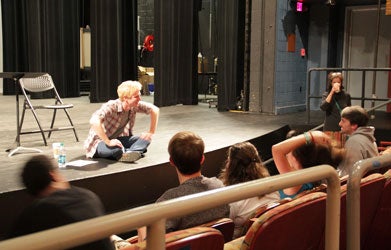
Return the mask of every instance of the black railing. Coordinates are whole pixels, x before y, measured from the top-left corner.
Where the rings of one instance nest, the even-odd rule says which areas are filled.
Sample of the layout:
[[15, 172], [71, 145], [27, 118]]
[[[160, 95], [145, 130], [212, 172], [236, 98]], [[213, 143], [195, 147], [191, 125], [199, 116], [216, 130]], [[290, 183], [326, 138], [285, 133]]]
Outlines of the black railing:
[[[387, 71], [391, 72], [391, 68], [311, 68], [308, 70], [307, 77], [307, 98], [306, 102], [307, 120], [308, 125], [310, 121], [310, 100], [313, 99], [320, 99], [323, 97], [320, 95], [311, 95], [311, 73], [314, 71], [323, 71], [327, 72], [336, 71], [344, 71], [348, 72], [355, 71], [361, 71], [362, 73], [361, 90], [361, 97], [352, 97], [353, 100], [361, 100], [361, 106], [364, 107], [364, 102], [367, 101], [384, 101], [388, 103], [386, 103], [376, 107], [377, 108], [381, 107], [389, 103], [391, 99], [389, 98], [379, 98], [373, 97], [373, 93], [371, 97], [366, 97], [365, 95], [366, 81], [366, 72], [369, 71], [377, 72], [378, 71]], [[375, 109], [374, 107], [367, 111], [371, 111]]]

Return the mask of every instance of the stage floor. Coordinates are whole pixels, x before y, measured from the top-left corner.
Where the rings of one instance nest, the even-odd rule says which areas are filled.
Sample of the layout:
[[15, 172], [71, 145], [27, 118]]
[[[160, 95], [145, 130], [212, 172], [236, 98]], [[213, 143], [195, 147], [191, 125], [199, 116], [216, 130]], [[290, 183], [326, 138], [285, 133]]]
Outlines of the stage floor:
[[[183, 130], [189, 130], [197, 133], [204, 139], [207, 152], [230, 145], [234, 143], [248, 140], [270, 132], [285, 124], [306, 124], [306, 112], [280, 116], [237, 112], [218, 112], [216, 108], [209, 108], [209, 104], [203, 102], [198, 105], [186, 106], [182, 105], [161, 107], [158, 128], [156, 133], [145, 157], [134, 163], [124, 163], [100, 159], [99, 163], [82, 167], [69, 167], [61, 170], [68, 180], [74, 180], [102, 175], [164, 163], [168, 161], [167, 145], [170, 138], [177, 132]], [[35, 153], [28, 152], [21, 150], [9, 158], [6, 149], [15, 148], [16, 126], [16, 107], [15, 96], [0, 96], [0, 110], [2, 118], [0, 122], [0, 150], [0, 159], [2, 163], [0, 170], [0, 193], [17, 190], [22, 188], [19, 178], [20, 171], [25, 161]], [[92, 113], [100, 107], [101, 103], [89, 103], [88, 95], [76, 98], [65, 98], [63, 102], [74, 103], [74, 108], [69, 112], [76, 127], [80, 142], [76, 142], [72, 131], [62, 131], [54, 132], [48, 140], [48, 146], [44, 146], [40, 133], [21, 136], [21, 146], [31, 148], [41, 149], [45, 154], [52, 154], [52, 142], [64, 142], [67, 153], [67, 161], [85, 159], [83, 146], [83, 142], [87, 135], [89, 127], [89, 119]], [[134, 131], [136, 135], [149, 129], [149, 116], [138, 114]], [[37, 127], [31, 112], [26, 113], [24, 129], [33, 129]], [[44, 128], [50, 125], [50, 114], [43, 110], [38, 110]], [[322, 123], [322, 113], [314, 112], [311, 116], [311, 122], [316, 125]], [[66, 121], [65, 115], [60, 112], [57, 118], [59, 124]], [[142, 99], [146, 101], [153, 101], [152, 96], [143, 96]], [[20, 97], [20, 106], [24, 98]]]
[[[69, 181], [151, 166], [168, 162], [167, 144], [170, 139], [176, 132], [183, 130], [189, 130], [197, 133], [204, 139], [207, 152], [226, 147], [235, 143], [252, 139], [261, 136], [288, 124], [292, 127], [306, 125], [309, 129], [323, 123], [323, 111], [311, 111], [311, 124], [307, 124], [307, 112], [281, 115], [273, 115], [239, 112], [218, 112], [214, 106], [210, 108], [208, 103], [201, 102], [205, 95], [200, 95], [200, 105], [180, 105], [161, 108], [158, 128], [149, 147], [145, 157], [134, 163], [124, 163], [107, 160], [99, 159], [99, 164], [94, 164], [81, 167], [69, 167], [61, 170]], [[52, 154], [52, 142], [64, 142], [67, 153], [67, 161], [85, 160], [83, 142], [88, 134], [89, 124], [89, 119], [92, 113], [101, 106], [101, 103], [90, 103], [87, 95], [76, 98], [65, 98], [64, 102], [73, 103], [75, 107], [69, 111], [76, 127], [80, 142], [76, 142], [72, 131], [55, 131], [48, 140], [48, 146], [44, 146], [40, 133], [21, 136], [21, 146], [31, 148], [41, 149], [45, 154]], [[27, 152], [23, 150], [9, 158], [6, 149], [15, 148], [16, 126], [16, 106], [15, 96], [0, 96], [0, 110], [1, 114], [0, 127], [0, 159], [2, 163], [0, 169], [0, 193], [17, 190], [22, 188], [19, 178], [20, 171], [25, 161], [35, 153]], [[373, 122], [376, 128], [390, 128], [391, 114], [382, 112], [376, 114], [376, 118]], [[138, 114], [134, 131], [136, 135], [149, 129], [149, 116]], [[27, 110], [23, 129], [37, 129], [36, 123], [31, 112]], [[51, 117], [48, 111], [37, 110], [43, 127], [49, 127]], [[66, 124], [65, 115], [61, 111], [57, 118], [57, 124]], [[143, 100], [153, 102], [153, 96], [142, 96]], [[20, 107], [24, 99], [20, 95]]]
[[[90, 189], [100, 197], [108, 213], [114, 212], [154, 202], [164, 191], [178, 184], [174, 169], [168, 165], [168, 159], [167, 146], [170, 139], [176, 132], [183, 130], [189, 130], [198, 134], [204, 139], [206, 147], [206, 160], [203, 167], [203, 173], [207, 176], [213, 176], [218, 174], [224, 160], [227, 147], [235, 143], [250, 140], [269, 137], [270, 133], [278, 130], [284, 126], [288, 125], [292, 128], [307, 130], [315, 127], [322, 123], [324, 114], [320, 111], [311, 111], [311, 122], [307, 125], [307, 112], [301, 112], [277, 116], [264, 114], [239, 112], [218, 112], [214, 106], [210, 108], [208, 103], [202, 102], [198, 105], [186, 106], [180, 105], [161, 108], [158, 128], [145, 157], [134, 163], [125, 163], [101, 159], [93, 159], [98, 162], [82, 167], [68, 167], [59, 170], [74, 185]], [[12, 225], [14, 220], [26, 205], [31, 202], [31, 198], [23, 189], [19, 176], [24, 163], [35, 153], [28, 153], [23, 151], [10, 157], [7, 149], [12, 148], [16, 133], [16, 113], [15, 96], [0, 96], [0, 110], [1, 114], [0, 127], [0, 159], [2, 163], [0, 169], [0, 204], [2, 216], [0, 234], [0, 240]], [[87, 135], [89, 128], [89, 120], [92, 113], [101, 106], [101, 103], [89, 103], [88, 95], [76, 98], [65, 98], [65, 102], [75, 104], [70, 113], [76, 127], [80, 141], [76, 142], [72, 131], [62, 131], [54, 132], [48, 142], [48, 147], [44, 145], [40, 134], [21, 135], [21, 146], [39, 149], [45, 154], [52, 155], [52, 142], [64, 142], [67, 152], [67, 161], [85, 160], [83, 142]], [[372, 123], [378, 128], [388, 127], [388, 131], [383, 129], [383, 135], [390, 136], [391, 115], [384, 113], [376, 114], [376, 118]], [[149, 117], [140, 113], [136, 119], [134, 134], [139, 134], [149, 129]], [[36, 123], [30, 111], [27, 112], [24, 129], [36, 129]], [[48, 112], [45, 117], [45, 111], [39, 110], [42, 124], [46, 127], [50, 124], [51, 117]], [[270, 141], [257, 140], [258, 147], [268, 151]], [[65, 121], [65, 115], [60, 113], [57, 119], [59, 124]], [[146, 101], [154, 101], [150, 95], [141, 97]]]

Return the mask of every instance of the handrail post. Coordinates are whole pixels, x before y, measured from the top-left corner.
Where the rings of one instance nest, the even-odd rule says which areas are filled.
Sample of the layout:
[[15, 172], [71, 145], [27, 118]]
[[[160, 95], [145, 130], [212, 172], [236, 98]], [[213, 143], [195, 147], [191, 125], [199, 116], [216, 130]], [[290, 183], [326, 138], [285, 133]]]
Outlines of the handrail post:
[[347, 250], [360, 250], [360, 194], [361, 178], [368, 170], [388, 166], [391, 164], [391, 154], [386, 154], [386, 155], [370, 158], [356, 162], [353, 167], [349, 171], [349, 177], [347, 183], [346, 213], [347, 233], [346, 237], [347, 239]]
[[366, 72], [364, 69], [362, 72], [362, 82], [361, 97], [361, 107], [364, 107], [365, 103], [364, 100], [365, 102], [365, 91], [366, 83], [365, 85]]
[[307, 74], [307, 101], [306, 105], [307, 119], [307, 124], [311, 123], [310, 122], [310, 84], [311, 86], [310, 82], [312, 69], [309, 69], [309, 70]]
[[325, 249], [328, 250], [335, 249], [339, 249], [340, 226], [336, 227], [334, 226], [340, 224], [340, 196], [341, 192], [340, 187], [340, 180], [338, 175], [335, 170], [327, 179], [327, 190], [326, 209], [325, 240]]
[[147, 226], [147, 239], [146, 243], [147, 245], [147, 249], [160, 250], [164, 250], [165, 248], [165, 229], [166, 219], [162, 219], [158, 220], [149, 226]]

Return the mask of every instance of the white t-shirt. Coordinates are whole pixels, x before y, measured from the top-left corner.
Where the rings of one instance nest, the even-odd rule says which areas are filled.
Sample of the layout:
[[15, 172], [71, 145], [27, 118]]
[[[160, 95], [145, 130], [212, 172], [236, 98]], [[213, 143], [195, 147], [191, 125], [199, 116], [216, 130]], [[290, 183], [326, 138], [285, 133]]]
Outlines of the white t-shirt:
[[280, 200], [279, 194], [277, 191], [272, 193], [267, 194], [260, 198], [258, 196], [251, 198], [235, 202], [230, 204], [230, 217], [234, 222], [235, 226], [234, 235], [234, 239], [240, 237], [242, 232], [242, 228], [256, 208], [260, 206], [271, 202]]

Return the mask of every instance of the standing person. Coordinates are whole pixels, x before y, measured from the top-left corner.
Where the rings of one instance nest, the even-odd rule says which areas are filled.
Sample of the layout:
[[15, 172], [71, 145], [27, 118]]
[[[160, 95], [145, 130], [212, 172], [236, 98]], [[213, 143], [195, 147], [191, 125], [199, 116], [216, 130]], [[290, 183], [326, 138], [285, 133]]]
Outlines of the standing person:
[[[276, 144], [272, 146], [272, 153], [275, 164], [280, 174], [298, 170], [323, 164], [327, 164], [337, 168], [338, 164], [342, 161], [344, 154], [343, 150], [331, 146], [330, 138], [324, 133], [320, 131], [311, 131], [295, 136]], [[315, 182], [317, 183], [306, 183], [302, 185], [286, 188], [284, 190], [280, 190], [280, 198], [282, 199], [287, 197], [294, 198], [300, 193], [307, 190], [310, 190], [321, 183]]]
[[[10, 237], [16, 237], [81, 221], [104, 215], [104, 208], [98, 196], [92, 192], [88, 190], [72, 186], [65, 179], [58, 170], [56, 163], [46, 155], [35, 155], [25, 165], [21, 174], [22, 180], [28, 192], [37, 199], [24, 210], [17, 220], [10, 234]], [[108, 238], [81, 246], [73, 249], [114, 249], [111, 242]]]
[[[258, 179], [271, 176], [270, 175], [266, 167], [262, 164], [261, 159], [255, 146], [249, 142], [241, 142], [233, 145], [228, 149], [228, 153], [224, 168], [223, 169], [220, 174], [220, 178], [226, 186], [237, 184]], [[280, 199], [278, 191], [276, 191], [271, 193], [258, 196], [235, 202], [230, 204], [230, 218], [234, 221], [235, 227], [234, 234], [234, 238], [240, 237], [243, 231], [243, 227], [257, 207]]]
[[[157, 201], [160, 202], [184, 196], [224, 187], [223, 183], [218, 179], [214, 177], [210, 178], [206, 177], [201, 174], [201, 167], [205, 159], [204, 152], [205, 145], [203, 140], [199, 136], [192, 132], [186, 131], [182, 131], [174, 135], [171, 139], [168, 146], [168, 151], [170, 156], [169, 161], [171, 166], [175, 168], [180, 185], [170, 189], [163, 193]], [[166, 233], [178, 230], [189, 228], [195, 226], [220, 218], [229, 217], [229, 205], [223, 205], [211, 209], [182, 217], [168, 219], [166, 222]], [[144, 227], [139, 230], [139, 240], [145, 239], [146, 233], [146, 228]]]
[[[159, 112], [159, 108], [152, 104], [141, 101], [141, 84], [136, 81], [125, 81], [118, 86], [117, 92], [119, 98], [115, 100], [111, 100], [101, 106], [101, 108], [94, 112], [90, 120], [91, 126], [88, 137], [84, 142], [84, 146], [86, 150], [86, 156], [89, 158], [97, 157], [112, 159], [127, 162], [133, 162], [141, 158], [146, 151], [155, 132], [157, 127]], [[132, 129], [135, 123], [136, 113], [144, 113], [150, 115], [150, 126], [148, 131], [138, 136], [132, 135]]]
[[344, 160], [338, 168], [340, 172], [340, 177], [347, 175], [349, 171], [357, 161], [368, 158], [373, 157], [378, 155], [378, 151], [374, 135], [375, 127], [368, 126], [369, 118], [367, 111], [363, 108], [359, 106], [352, 106], [344, 108], [341, 114], [341, 119], [339, 123], [342, 133], [346, 134], [348, 138], [344, 146], [346, 150], [346, 156]]
[[340, 114], [343, 109], [348, 106], [351, 106], [351, 95], [344, 91], [343, 80], [343, 76], [341, 72], [332, 72], [328, 74], [328, 82], [327, 91], [323, 94], [322, 98], [322, 102], [320, 106], [321, 111], [322, 110], [326, 112], [324, 122], [323, 131], [340, 131], [340, 128], [338, 124], [341, 118]]

